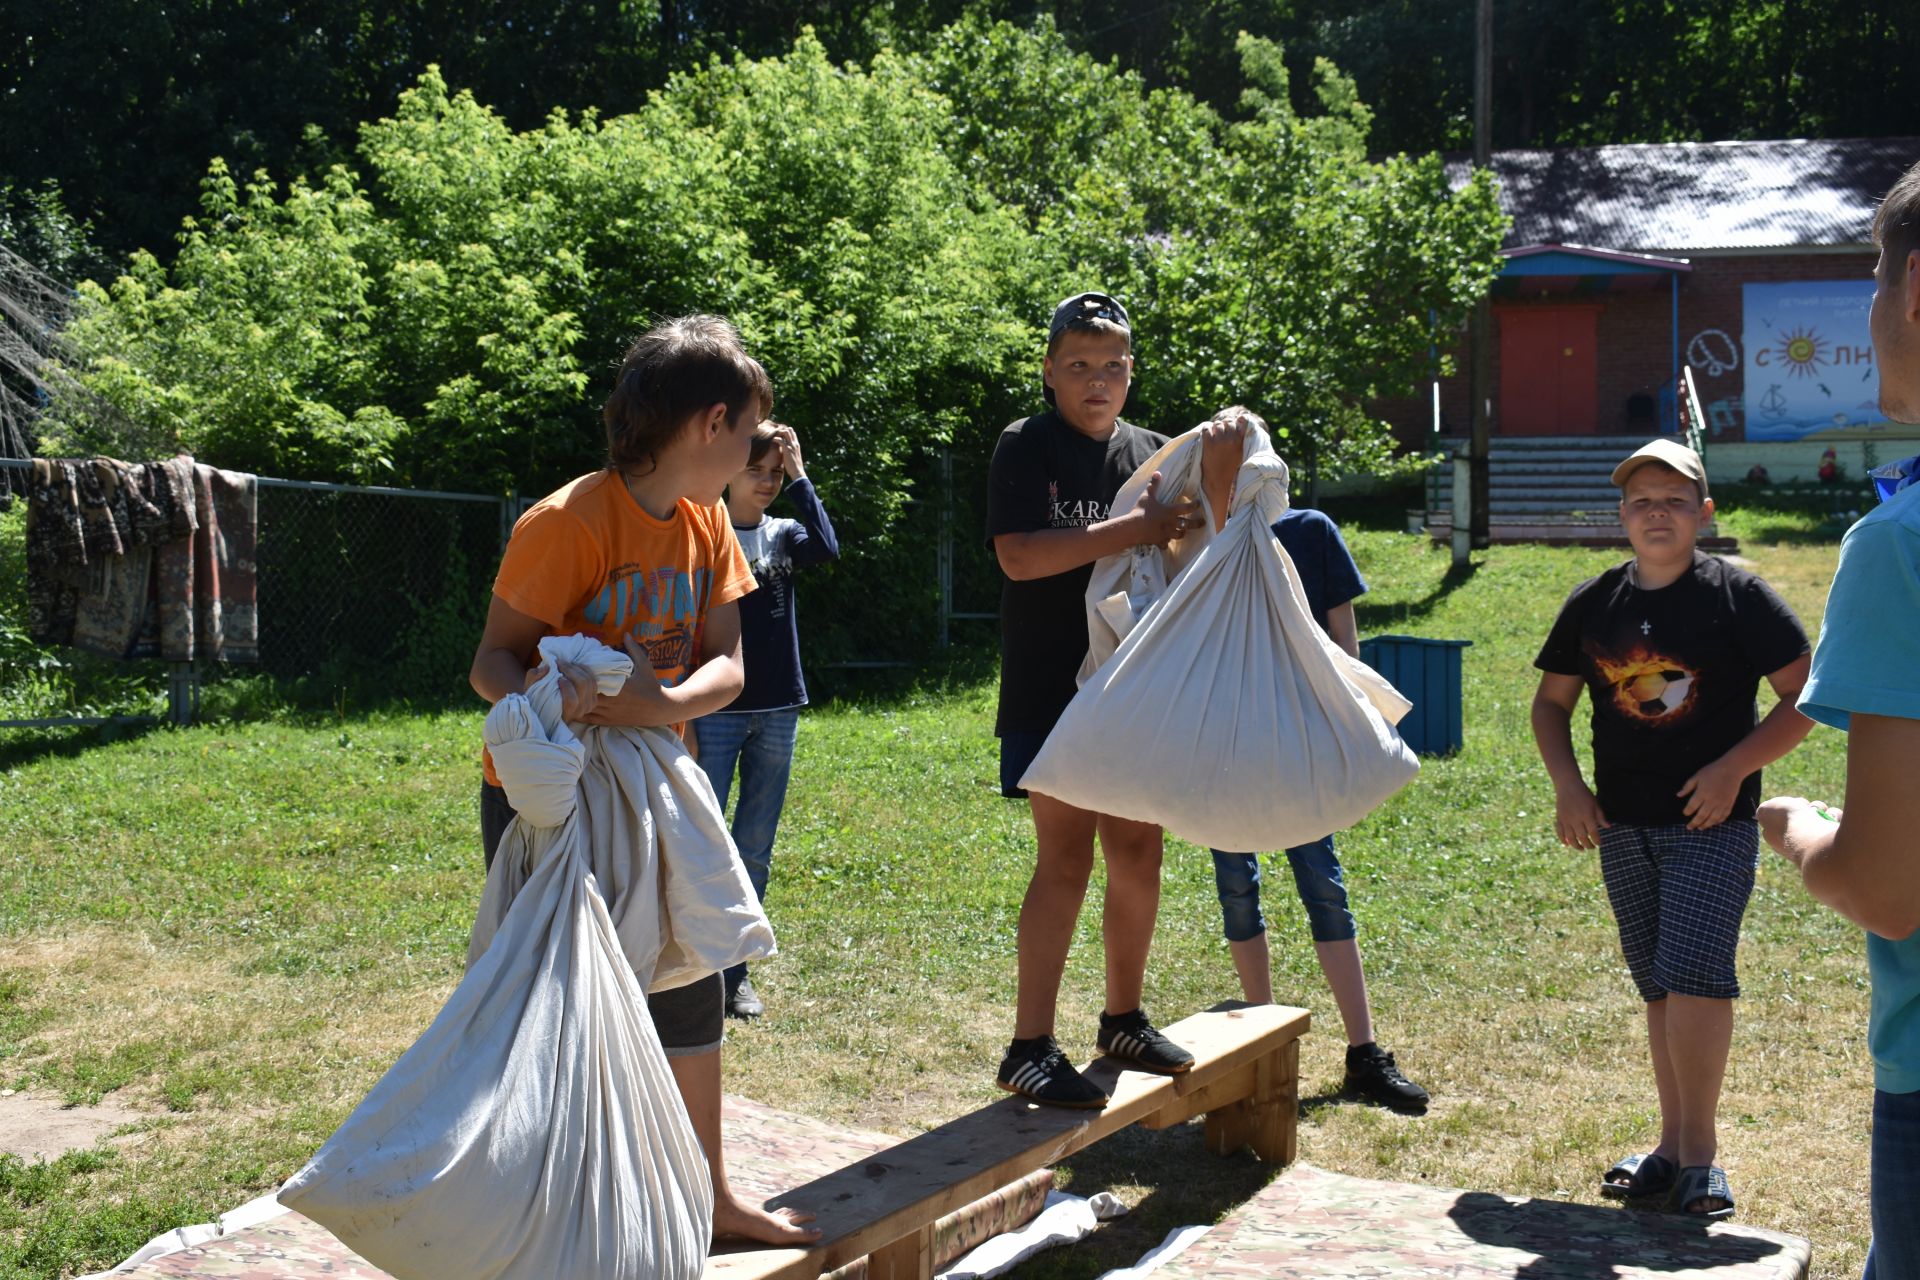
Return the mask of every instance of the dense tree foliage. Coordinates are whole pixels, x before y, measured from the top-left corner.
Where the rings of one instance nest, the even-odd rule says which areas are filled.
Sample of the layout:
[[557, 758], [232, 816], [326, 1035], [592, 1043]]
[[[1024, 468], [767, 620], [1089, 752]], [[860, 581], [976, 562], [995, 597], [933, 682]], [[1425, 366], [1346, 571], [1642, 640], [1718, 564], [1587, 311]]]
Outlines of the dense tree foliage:
[[[832, 61], [869, 61], [884, 48], [925, 53], [960, 16], [1026, 25], [1049, 18], [1077, 50], [1135, 71], [1149, 88], [1179, 88], [1225, 114], [1238, 108], [1241, 31], [1281, 44], [1296, 86], [1294, 109], [1313, 111], [1312, 68], [1323, 56], [1346, 70], [1375, 116], [1370, 143], [1380, 153], [1467, 147], [1471, 130], [1471, 0], [866, 0], [846, 5], [807, 0], [303, 0], [267, 6], [224, 0], [38, 0], [0, 6], [0, 182], [26, 191], [52, 179], [71, 210], [117, 252], [143, 247], [166, 258], [211, 156], [224, 157], [233, 172], [323, 175], [331, 164], [350, 161], [359, 122], [385, 115], [431, 63], [517, 130], [537, 129], [554, 108], [613, 117], [638, 111], [673, 72], [703, 65], [712, 55], [777, 56], [810, 27]], [[1683, 139], [1880, 135], [1910, 132], [1920, 30], [1904, 0], [1496, 0], [1495, 144], [1504, 148]]]
[[[1495, 0], [1493, 138], [1497, 149], [1662, 141], [1905, 135], [1920, 132], [1912, 102], [1920, 65], [1920, 23], [1909, 0]], [[1464, 0], [1302, 0], [1283, 30], [1301, 56], [1327, 56], [1351, 73], [1376, 115], [1375, 145], [1389, 150], [1466, 149], [1471, 146], [1473, 4]]]
[[1427, 371], [1428, 351], [1492, 274], [1499, 219], [1485, 184], [1450, 193], [1435, 161], [1366, 161], [1367, 110], [1337, 70], [1318, 69], [1316, 114], [1296, 114], [1278, 47], [1246, 37], [1247, 115], [1231, 124], [1197, 101], [1075, 53], [1054, 31], [965, 20], [922, 55], [879, 54], [867, 67], [836, 66], [809, 34], [785, 57], [720, 63], [674, 78], [637, 113], [554, 117], [526, 132], [431, 72], [361, 138], [356, 163], [281, 187], [263, 174], [243, 183], [217, 161], [171, 265], [143, 252], [110, 288], [90, 287], [71, 337], [91, 358], [86, 380], [151, 440], [96, 440], [88, 419], [53, 415], [50, 444], [147, 452], [177, 444], [232, 466], [286, 475], [374, 478], [446, 487], [550, 484], [598, 460], [593, 404], [623, 340], [653, 316], [706, 308], [731, 315], [776, 376], [782, 413], [831, 432], [833, 465], [854, 498], [883, 517], [909, 496], [911, 463], [954, 441], [980, 451], [990, 430], [1031, 402], [1041, 323], [1053, 298], [1093, 283], [1126, 295], [1140, 320], [1141, 411], [1155, 425], [1180, 426], [1235, 398], [1248, 401], [1335, 468], [1378, 463], [1386, 440], [1361, 403], [1407, 390]]
[[923, 51], [837, 65], [809, 32], [781, 57], [709, 62], [620, 116], [557, 113], [524, 131], [432, 70], [402, 96], [396, 113], [362, 128], [353, 160], [283, 184], [263, 172], [243, 180], [216, 160], [171, 263], [140, 251], [109, 285], [86, 284], [69, 335], [93, 398], [59, 402], [42, 424], [46, 451], [153, 455], [179, 446], [220, 465], [286, 476], [535, 493], [600, 462], [597, 407], [625, 340], [654, 317], [700, 309], [729, 314], [775, 377], [779, 415], [800, 427], [846, 531], [849, 618], [881, 588], [928, 595], [941, 452], [961, 460], [960, 500], [969, 502], [998, 428], [1037, 404], [1042, 329], [1053, 301], [1085, 286], [1121, 293], [1136, 316], [1140, 375], [1129, 416], [1174, 431], [1235, 400], [1268, 415], [1294, 464], [1336, 471], [1387, 466], [1391, 442], [1364, 402], [1409, 391], [1495, 270], [1502, 222], [1488, 181], [1450, 192], [1436, 159], [1367, 161], [1368, 110], [1332, 65], [1313, 72], [1313, 112], [1297, 112], [1280, 47], [1250, 36], [1239, 42], [1247, 97], [1234, 118], [1076, 51], [1046, 22], [1024, 29], [974, 16], [946, 29]]

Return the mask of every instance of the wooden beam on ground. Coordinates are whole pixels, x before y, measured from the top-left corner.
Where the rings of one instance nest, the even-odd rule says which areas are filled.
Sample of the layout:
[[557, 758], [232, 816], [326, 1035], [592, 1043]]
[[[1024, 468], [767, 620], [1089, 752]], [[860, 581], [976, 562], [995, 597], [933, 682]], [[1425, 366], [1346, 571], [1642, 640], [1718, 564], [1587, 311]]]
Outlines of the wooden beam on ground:
[[710, 1258], [706, 1280], [807, 1280], [859, 1258], [873, 1255], [875, 1280], [917, 1280], [928, 1275], [929, 1229], [938, 1218], [1138, 1121], [1160, 1128], [1206, 1112], [1211, 1147], [1216, 1113], [1232, 1113], [1239, 1146], [1251, 1142], [1264, 1158], [1293, 1157], [1297, 1106], [1297, 1040], [1310, 1026], [1306, 1009], [1229, 1003], [1166, 1027], [1165, 1034], [1195, 1054], [1193, 1069], [1172, 1078], [1126, 1069], [1105, 1056], [1094, 1061], [1084, 1073], [1113, 1096], [1105, 1110], [1083, 1111], [1039, 1106], [1011, 1096], [779, 1196], [770, 1205], [811, 1211], [824, 1234], [820, 1244], [808, 1249], [736, 1249]]

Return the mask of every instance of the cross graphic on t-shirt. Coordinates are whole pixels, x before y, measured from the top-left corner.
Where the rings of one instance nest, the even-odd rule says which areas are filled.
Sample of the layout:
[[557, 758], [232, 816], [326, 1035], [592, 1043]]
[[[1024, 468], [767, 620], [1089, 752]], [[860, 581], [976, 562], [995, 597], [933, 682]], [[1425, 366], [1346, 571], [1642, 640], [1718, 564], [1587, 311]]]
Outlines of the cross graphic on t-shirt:
[[1651, 627], [1650, 621], [1643, 620], [1640, 626], [1643, 636], [1650, 635]]

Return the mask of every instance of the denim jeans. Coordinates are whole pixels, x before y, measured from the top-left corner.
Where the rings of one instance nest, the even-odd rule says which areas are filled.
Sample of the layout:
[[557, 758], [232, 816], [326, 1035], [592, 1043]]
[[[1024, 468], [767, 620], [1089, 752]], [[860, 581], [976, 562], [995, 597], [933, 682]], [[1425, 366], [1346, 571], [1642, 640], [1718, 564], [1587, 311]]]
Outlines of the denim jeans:
[[775, 836], [788, 785], [798, 723], [797, 707], [773, 711], [713, 714], [697, 721], [698, 760], [713, 786], [723, 812], [727, 805], [737, 762], [740, 784], [738, 801], [730, 828], [756, 895], [764, 902]]
[[1875, 1091], [1871, 1145], [1871, 1211], [1872, 1241], [1863, 1275], [1865, 1280], [1902, 1280], [1920, 1275], [1920, 1220], [1913, 1209], [1920, 1204], [1920, 1092], [1897, 1094]]
[[[1285, 850], [1297, 892], [1305, 909], [1311, 938], [1317, 942], [1346, 941], [1357, 936], [1357, 926], [1349, 907], [1340, 864], [1335, 854], [1332, 835], [1320, 840]], [[1260, 907], [1261, 876], [1257, 854], [1213, 851], [1217, 892], [1222, 906], [1224, 931], [1230, 942], [1246, 941], [1258, 936], [1267, 926]]]

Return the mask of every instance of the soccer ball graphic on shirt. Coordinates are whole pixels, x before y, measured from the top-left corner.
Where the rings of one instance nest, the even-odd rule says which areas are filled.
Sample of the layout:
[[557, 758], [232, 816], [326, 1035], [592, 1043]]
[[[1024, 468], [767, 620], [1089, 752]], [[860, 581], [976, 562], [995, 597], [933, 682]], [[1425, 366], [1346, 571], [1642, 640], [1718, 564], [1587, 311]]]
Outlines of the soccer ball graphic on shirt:
[[1696, 673], [1672, 658], [1640, 650], [1619, 663], [1598, 659], [1599, 668], [1612, 691], [1616, 709], [1631, 718], [1657, 722], [1670, 722], [1679, 718], [1690, 709], [1696, 694]]

